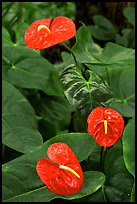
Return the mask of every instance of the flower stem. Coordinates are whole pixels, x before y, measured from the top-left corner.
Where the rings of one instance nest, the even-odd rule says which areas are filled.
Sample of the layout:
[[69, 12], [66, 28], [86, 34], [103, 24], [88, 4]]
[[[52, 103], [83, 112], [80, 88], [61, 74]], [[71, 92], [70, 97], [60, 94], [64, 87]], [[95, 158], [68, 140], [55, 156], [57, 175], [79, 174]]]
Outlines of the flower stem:
[[107, 202], [105, 194], [104, 185], [103, 183], [102, 187], [102, 191], [103, 197], [105, 202]]
[[62, 43], [64, 42], [60, 43], [60, 45], [69, 51], [72, 55], [76, 64], [77, 64], [77, 61], [75, 56], [71, 49], [64, 43]]
[[106, 152], [107, 148], [106, 148], [102, 146], [101, 148], [100, 157], [100, 170], [103, 171], [104, 171], [104, 164]]

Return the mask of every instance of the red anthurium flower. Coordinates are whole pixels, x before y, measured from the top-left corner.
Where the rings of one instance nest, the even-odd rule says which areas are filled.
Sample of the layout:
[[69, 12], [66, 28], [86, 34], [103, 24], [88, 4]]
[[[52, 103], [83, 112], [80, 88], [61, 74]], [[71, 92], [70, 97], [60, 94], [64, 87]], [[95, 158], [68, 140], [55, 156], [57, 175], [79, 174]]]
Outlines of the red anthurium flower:
[[87, 121], [88, 125], [88, 133], [92, 135], [100, 146], [104, 146], [105, 148], [111, 146], [117, 142], [122, 135], [124, 127], [124, 121], [122, 116], [116, 111], [110, 108], [100, 106], [96, 108], [89, 114]]
[[47, 48], [54, 45], [70, 39], [70, 38], [74, 37], [76, 33], [76, 29], [75, 25], [72, 20], [68, 18], [63, 16], [58, 16], [60, 17], [56, 17], [52, 22], [52, 18], [50, 18], [38, 20], [32, 23], [28, 29], [26, 30], [24, 39], [26, 43], [26, 44], [29, 48], [38, 49], [42, 49]]
[[47, 186], [49, 190], [56, 194], [58, 194], [66, 196], [72, 194], [78, 193], [81, 189], [84, 182], [83, 173], [80, 165], [78, 160], [76, 156], [68, 145], [62, 142], [58, 142], [51, 145], [49, 147], [47, 151], [47, 156], [48, 154], [49, 159], [45, 158], [41, 158], [37, 163], [36, 168], [36, 170], [42, 182]]

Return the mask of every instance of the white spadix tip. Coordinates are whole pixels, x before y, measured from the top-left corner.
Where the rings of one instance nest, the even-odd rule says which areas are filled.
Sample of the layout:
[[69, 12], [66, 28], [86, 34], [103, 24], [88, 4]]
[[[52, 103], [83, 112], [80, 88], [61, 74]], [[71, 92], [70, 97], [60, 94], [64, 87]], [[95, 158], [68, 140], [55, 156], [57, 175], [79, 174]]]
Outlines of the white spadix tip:
[[67, 170], [74, 174], [76, 177], [80, 178], [79, 174], [75, 173], [77, 172], [75, 171], [71, 168], [63, 165], [60, 165], [59, 168], [62, 169]]
[[39, 25], [37, 29], [39, 30], [37, 31], [39, 31], [44, 28], [45, 29], [50, 33], [50, 30], [47, 26], [43, 25]]

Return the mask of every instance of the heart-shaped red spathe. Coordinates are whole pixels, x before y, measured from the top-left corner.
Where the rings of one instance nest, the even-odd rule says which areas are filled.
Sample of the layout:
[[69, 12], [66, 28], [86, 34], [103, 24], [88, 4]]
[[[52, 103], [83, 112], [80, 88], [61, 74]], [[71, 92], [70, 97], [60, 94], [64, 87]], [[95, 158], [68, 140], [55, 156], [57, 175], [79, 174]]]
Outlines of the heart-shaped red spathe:
[[[36, 170], [41, 180], [48, 188], [53, 193], [65, 196], [77, 193], [81, 190], [82, 186], [83, 186], [84, 180], [82, 169], [78, 160], [76, 156], [68, 145], [62, 142], [58, 142], [51, 145], [49, 147], [47, 151], [47, 156], [48, 154], [49, 159], [45, 158], [41, 158], [37, 163], [36, 168]], [[64, 166], [72, 169], [76, 174], [68, 170], [64, 169]], [[63, 169], [61, 168], [63, 165]]]
[[[106, 107], [98, 106], [100, 107], [95, 108], [89, 115], [87, 120], [88, 126], [88, 133], [92, 135], [100, 146], [104, 146], [105, 148], [113, 145], [119, 140], [122, 135], [124, 128], [124, 120], [122, 116], [116, 110]], [[105, 121], [107, 128], [106, 126], [106, 131], [104, 122]]]
[[60, 17], [56, 17], [52, 22], [52, 18], [50, 18], [38, 20], [32, 23], [28, 29], [26, 30], [24, 39], [28, 47], [34, 49], [42, 49], [47, 48], [59, 43], [66, 41], [75, 36], [76, 32], [76, 28], [74, 22], [70, 19], [66, 17], [62, 16], [58, 16]]

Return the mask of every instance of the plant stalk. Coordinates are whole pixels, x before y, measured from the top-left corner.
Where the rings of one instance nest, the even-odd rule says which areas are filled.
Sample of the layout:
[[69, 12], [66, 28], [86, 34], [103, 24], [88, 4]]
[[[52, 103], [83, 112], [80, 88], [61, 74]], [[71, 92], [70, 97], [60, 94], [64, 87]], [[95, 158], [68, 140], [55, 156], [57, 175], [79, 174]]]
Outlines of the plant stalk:
[[78, 64], [75, 56], [71, 49], [64, 43], [62, 43], [64, 42], [60, 43], [60, 45], [69, 51], [72, 55], [76, 64]]
[[106, 153], [107, 148], [106, 148], [102, 146], [101, 148], [100, 157], [100, 170], [103, 171], [104, 171], [104, 164]]

